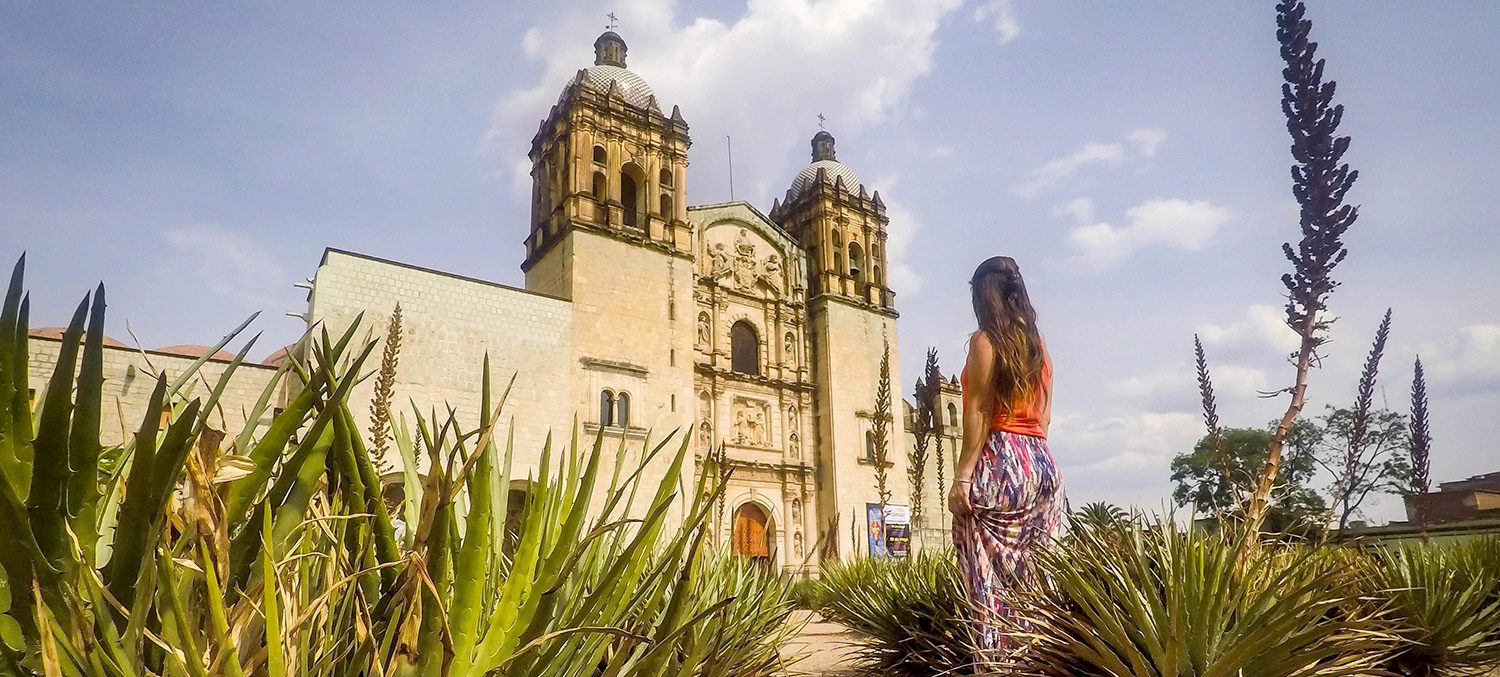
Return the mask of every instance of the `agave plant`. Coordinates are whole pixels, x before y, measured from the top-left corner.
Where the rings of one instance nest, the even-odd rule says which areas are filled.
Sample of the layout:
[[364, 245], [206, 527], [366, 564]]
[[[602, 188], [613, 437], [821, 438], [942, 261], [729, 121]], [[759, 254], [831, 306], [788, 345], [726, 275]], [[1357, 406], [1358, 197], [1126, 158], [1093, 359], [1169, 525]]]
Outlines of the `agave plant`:
[[1067, 543], [1041, 554], [1042, 567], [1053, 586], [1027, 595], [1013, 632], [1029, 641], [1018, 659], [1027, 675], [1106, 675], [1139, 677], [1193, 675], [1286, 677], [1381, 674], [1380, 663], [1396, 640], [1380, 623], [1378, 613], [1350, 598], [1349, 566], [1338, 554], [1328, 550], [1256, 548], [1253, 553], [1243, 553], [1244, 539], [1231, 530], [1214, 533], [1181, 529], [1168, 520], [1154, 526], [1126, 525], [1123, 531], [1079, 528]]
[[886, 675], [915, 675], [953, 674], [972, 669], [974, 652], [969, 621], [968, 602], [952, 551], [945, 553], [921, 553], [909, 559], [861, 558], [825, 570], [815, 597], [824, 601], [819, 611], [829, 619], [846, 626], [868, 640], [856, 648], [856, 656], [871, 673]]
[[1398, 674], [1419, 676], [1484, 674], [1500, 665], [1500, 536], [1444, 545], [1409, 543], [1374, 549], [1365, 560], [1370, 594], [1387, 608], [1389, 621], [1404, 641], [1387, 666]]
[[[580, 675], [766, 675], [782, 667], [778, 652], [787, 637], [788, 590], [779, 579], [757, 575], [703, 553], [706, 516], [722, 485], [687, 471], [686, 437], [671, 454], [673, 435], [637, 453], [604, 449], [603, 438], [545, 449], [525, 499], [512, 557], [505, 548], [512, 447], [494, 439], [503, 394], [493, 407], [486, 363], [480, 421], [415, 412], [411, 428], [397, 423], [396, 441], [405, 462], [407, 538], [398, 541], [347, 398], [375, 344], [355, 342], [358, 321], [341, 335], [311, 334], [248, 413], [245, 429], [232, 437], [210, 427], [208, 416], [249, 347], [248, 343], [204, 396], [184, 401], [183, 388], [203, 359], [172, 381], [161, 376], [137, 433], [119, 448], [101, 448], [98, 433], [102, 371], [103, 287], [84, 300], [65, 334], [56, 369], [34, 415], [28, 403], [27, 306], [22, 291], [24, 260], [16, 267], [0, 318], [0, 526], [12, 546], [0, 550], [0, 673], [59, 675], [398, 675], [425, 674]], [[285, 406], [264, 425], [259, 424], [278, 396]]]

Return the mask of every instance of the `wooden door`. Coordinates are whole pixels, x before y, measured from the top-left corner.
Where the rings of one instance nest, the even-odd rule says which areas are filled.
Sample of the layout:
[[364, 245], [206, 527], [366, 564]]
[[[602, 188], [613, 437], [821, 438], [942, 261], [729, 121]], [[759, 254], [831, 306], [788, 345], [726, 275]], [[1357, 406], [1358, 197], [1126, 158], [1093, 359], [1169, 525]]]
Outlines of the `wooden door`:
[[759, 506], [748, 503], [735, 510], [732, 537], [732, 550], [734, 554], [757, 559], [769, 559], [770, 553], [767, 525], [768, 519], [766, 514]]

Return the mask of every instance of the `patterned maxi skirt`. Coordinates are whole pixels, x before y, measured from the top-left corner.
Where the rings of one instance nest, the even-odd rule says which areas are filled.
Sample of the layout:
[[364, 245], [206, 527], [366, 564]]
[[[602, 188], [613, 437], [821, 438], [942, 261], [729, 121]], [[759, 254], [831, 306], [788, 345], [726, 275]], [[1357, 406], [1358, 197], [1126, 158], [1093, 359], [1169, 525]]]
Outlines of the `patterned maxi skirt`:
[[970, 491], [971, 513], [952, 522], [959, 566], [970, 599], [976, 604], [976, 640], [984, 661], [1003, 661], [1011, 647], [1004, 628], [1013, 613], [1008, 592], [1017, 586], [1034, 582], [1031, 553], [1059, 535], [1067, 506], [1061, 478], [1044, 438], [992, 430], [981, 454]]

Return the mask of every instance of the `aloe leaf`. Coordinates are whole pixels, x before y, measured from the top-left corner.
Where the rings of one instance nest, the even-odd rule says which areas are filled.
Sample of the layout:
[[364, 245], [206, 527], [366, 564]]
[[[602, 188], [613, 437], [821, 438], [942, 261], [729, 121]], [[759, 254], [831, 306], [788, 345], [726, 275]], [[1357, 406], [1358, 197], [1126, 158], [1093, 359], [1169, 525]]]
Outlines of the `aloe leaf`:
[[316, 392], [312, 386], [304, 386], [281, 413], [275, 417], [265, 434], [251, 449], [249, 456], [256, 468], [247, 476], [234, 481], [231, 485], [226, 503], [226, 514], [234, 518], [242, 517], [271, 474], [277, 461], [291, 439], [302, 426], [316, 399]]
[[280, 607], [280, 584], [276, 569], [276, 551], [270, 527], [269, 506], [263, 508], [265, 518], [262, 522], [260, 559], [262, 578], [262, 605], [261, 609], [265, 628], [265, 643], [267, 650], [267, 670], [270, 677], [285, 677], [287, 673], [281, 628]]
[[24, 293], [25, 254], [15, 264], [0, 314], [0, 473], [23, 501], [27, 496], [31, 474], [32, 456], [31, 448], [33, 431], [29, 411], [29, 365], [27, 357], [27, 321], [23, 310], [27, 304]]
[[69, 545], [66, 533], [66, 517], [65, 490], [70, 480], [68, 436], [73, 409], [72, 392], [80, 342], [90, 301], [86, 297], [78, 306], [65, 332], [40, 416], [37, 434], [33, 443], [35, 452], [31, 487], [27, 502], [33, 532], [45, 556], [59, 569], [66, 569]]
[[68, 515], [77, 518], [70, 523], [82, 553], [82, 560], [89, 566], [94, 566], [99, 530], [96, 509], [101, 496], [98, 465], [101, 446], [99, 434], [102, 410], [104, 317], [106, 308], [104, 287], [102, 282], [95, 291], [87, 329], [84, 338], [75, 405], [68, 443], [71, 474], [67, 499]]
[[[144, 458], [138, 454], [131, 475], [130, 487], [134, 489], [126, 495], [115, 537], [113, 554], [106, 572], [106, 579], [111, 593], [119, 600], [131, 599], [136, 586], [142, 563], [160, 540], [166, 508], [180, 476], [187, 456], [195, 440], [191, 437], [201, 402], [195, 399], [187, 404], [179, 418], [169, 426], [156, 453]], [[155, 423], [148, 423], [142, 430], [154, 428]]]

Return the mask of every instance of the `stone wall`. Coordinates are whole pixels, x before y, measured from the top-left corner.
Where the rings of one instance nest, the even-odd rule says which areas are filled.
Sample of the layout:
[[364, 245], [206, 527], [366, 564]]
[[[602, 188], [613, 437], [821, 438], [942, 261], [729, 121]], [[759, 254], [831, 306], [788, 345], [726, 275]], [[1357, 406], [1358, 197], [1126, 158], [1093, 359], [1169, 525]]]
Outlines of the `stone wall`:
[[[568, 439], [574, 411], [570, 382], [576, 366], [570, 363], [573, 323], [572, 306], [566, 301], [493, 283], [330, 249], [317, 270], [310, 298], [309, 321], [324, 323], [331, 332], [340, 332], [364, 312], [363, 324], [375, 339], [383, 342], [391, 311], [399, 302], [403, 315], [403, 332], [394, 396], [396, 413], [412, 423], [412, 403], [427, 417], [452, 405], [463, 424], [478, 426], [483, 359], [488, 354], [496, 399], [514, 375], [515, 381], [496, 435], [499, 441], [514, 433], [516, 476], [524, 477], [528, 468], [534, 468], [549, 431]], [[375, 384], [373, 376], [354, 388], [351, 403], [357, 421], [367, 422]], [[378, 369], [382, 346], [378, 345], [364, 367], [368, 372]]]
[[[140, 427], [159, 374], [165, 374], [170, 384], [195, 361], [192, 357], [106, 345], [103, 352], [104, 379], [100, 435], [103, 445], [121, 444]], [[245, 362], [237, 368], [209, 419], [210, 425], [223, 430], [233, 437], [245, 428], [248, 414], [275, 378], [276, 368]], [[59, 339], [32, 336], [29, 341], [30, 363], [30, 387], [38, 400], [44, 397], [47, 384], [55, 368], [62, 343]], [[207, 397], [228, 366], [226, 361], [210, 360], [201, 367], [196, 376], [180, 390], [180, 402]], [[268, 425], [275, 409], [283, 404], [283, 395], [279, 389], [272, 396], [263, 415], [253, 423], [258, 426]]]

